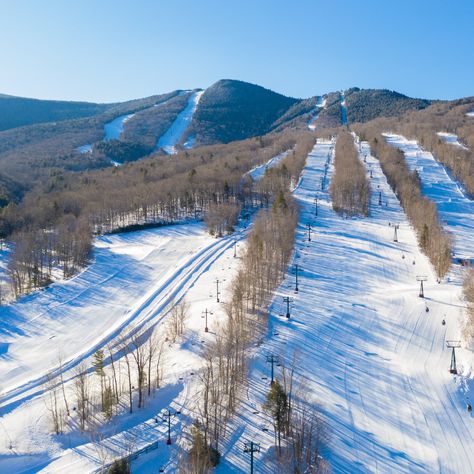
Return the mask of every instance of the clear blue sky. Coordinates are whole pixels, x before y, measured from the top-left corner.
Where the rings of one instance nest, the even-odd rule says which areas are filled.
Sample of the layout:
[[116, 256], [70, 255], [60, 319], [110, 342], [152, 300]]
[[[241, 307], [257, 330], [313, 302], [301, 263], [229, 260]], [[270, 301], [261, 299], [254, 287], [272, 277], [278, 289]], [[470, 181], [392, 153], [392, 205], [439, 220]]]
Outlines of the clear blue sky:
[[0, 0], [0, 93], [42, 98], [108, 101], [131, 99], [182, 88], [206, 87], [221, 78], [234, 78], [256, 83], [288, 95], [304, 97], [352, 86], [395, 89], [412, 96], [447, 99], [474, 94], [474, 0], [196, 0]]

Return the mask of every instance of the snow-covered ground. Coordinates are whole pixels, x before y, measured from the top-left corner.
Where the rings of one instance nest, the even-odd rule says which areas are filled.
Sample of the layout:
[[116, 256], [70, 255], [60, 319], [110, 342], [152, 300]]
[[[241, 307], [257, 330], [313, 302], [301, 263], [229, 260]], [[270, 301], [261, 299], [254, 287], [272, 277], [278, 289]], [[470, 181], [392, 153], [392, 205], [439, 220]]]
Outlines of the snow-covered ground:
[[125, 325], [152, 317], [155, 306], [164, 292], [199, 268], [221, 243], [209, 237], [200, 224], [190, 224], [97, 238], [95, 249], [95, 261], [82, 273], [73, 278], [22, 298], [17, 302], [1, 308], [0, 336], [8, 346], [7, 357], [0, 359], [1, 386], [9, 400], [25, 395], [29, 388], [36, 389], [36, 381], [46, 370], [55, 367], [59, 353], [65, 361], [71, 360], [75, 363]]
[[440, 139], [446, 143], [454, 145], [466, 150], [469, 150], [466, 146], [459, 142], [458, 136], [456, 134], [445, 132], [438, 132], [437, 134], [440, 138]]
[[76, 148], [75, 150], [80, 153], [82, 154], [89, 153], [92, 151], [92, 144], [87, 144]]
[[124, 129], [124, 124], [131, 118], [135, 115], [133, 112], [132, 114], [128, 114], [120, 116], [110, 122], [106, 123], [104, 126], [104, 141], [119, 140]]
[[473, 117], [474, 117], [474, 111], [470, 112], [469, 111], [466, 115], [466, 116]]
[[255, 167], [245, 174], [248, 175], [252, 178], [253, 181], [257, 181], [263, 178], [267, 170], [276, 166], [289, 154], [289, 149], [271, 158], [270, 160], [263, 164]]
[[[70, 281], [53, 285], [41, 293], [33, 294], [1, 310], [0, 341], [5, 350], [0, 356], [0, 366], [2, 393], [1, 427], [0, 462], [10, 467], [13, 472], [36, 472], [43, 466], [46, 472], [91, 472], [100, 467], [104, 454], [108, 460], [127, 454], [133, 437], [133, 450], [164, 440], [165, 425], [155, 423], [156, 413], [174, 403], [183, 404], [190, 397], [193, 378], [190, 373], [198, 369], [201, 362], [199, 354], [212, 334], [216, 323], [225, 315], [222, 306], [215, 303], [215, 278], [221, 279], [221, 299], [225, 301], [226, 289], [238, 264], [238, 259], [233, 258], [233, 244], [244, 237], [246, 230], [241, 230], [231, 237], [216, 239], [205, 233], [202, 224], [187, 224], [98, 238], [96, 245], [96, 261], [85, 271]], [[165, 308], [173, 298], [184, 296], [191, 306], [188, 328], [182, 343], [167, 349], [165, 367], [165, 387], [149, 403], [149, 407], [132, 415], [119, 415], [101, 431], [102, 442], [91, 441], [91, 435], [80, 435], [76, 429], [60, 436], [50, 435], [51, 425], [44, 402], [42, 376], [48, 368], [57, 369], [58, 356], [62, 358], [67, 390], [72, 391], [73, 367], [84, 360], [91, 364], [90, 357], [94, 351], [126, 328], [151, 322], [161, 327], [167, 319]], [[210, 334], [203, 333], [204, 323], [201, 315], [205, 307], [214, 312], [209, 318]], [[159, 454], [165, 464], [172, 451], [168, 448]]]
[[474, 201], [468, 198], [460, 184], [452, 179], [442, 164], [435, 159], [432, 153], [422, 149], [415, 140], [409, 140], [399, 135], [385, 134], [387, 142], [403, 151], [410, 169], [417, 170], [421, 179], [422, 191], [427, 197], [437, 204], [441, 220], [454, 239], [454, 246], [455, 256], [461, 258], [474, 258]]
[[311, 117], [309, 121], [308, 122], [308, 127], [311, 131], [316, 129], [316, 123], [315, 123], [320, 112], [320, 111], [326, 107], [327, 100], [326, 97], [320, 96], [317, 101], [315, 109], [311, 112]]
[[[467, 412], [460, 379], [449, 374], [450, 351], [445, 347], [445, 339], [459, 339], [460, 288], [453, 284], [437, 284], [435, 275], [428, 261], [418, 250], [415, 234], [408, 223], [376, 160], [370, 156], [367, 143], [362, 144], [362, 155], [367, 154], [367, 165], [373, 172], [370, 217], [365, 219], [343, 219], [333, 212], [328, 193], [319, 189], [325, 163], [333, 145], [320, 140], [309, 157], [295, 195], [301, 206], [294, 262], [300, 264], [299, 293], [294, 293], [295, 277], [290, 272], [277, 292], [272, 306], [268, 336], [258, 350], [252, 367], [250, 388], [234, 427], [234, 436], [224, 449], [222, 463], [217, 473], [244, 472], [249, 466], [249, 456], [242, 453], [243, 442], [252, 440], [261, 444], [261, 452], [256, 455], [256, 473], [274, 473], [264, 461], [272, 456], [273, 434], [269, 418], [261, 412], [268, 386], [270, 369], [265, 358], [269, 354], [279, 355], [282, 362], [288, 366], [296, 356], [295, 368], [300, 387], [313, 403], [320, 403], [332, 435], [325, 453], [335, 473], [463, 473], [474, 472], [474, 421], [471, 414]], [[417, 275], [427, 275], [426, 300], [418, 297]], [[287, 308], [281, 299], [289, 294], [294, 300], [289, 321], [284, 316]], [[399, 243], [393, 242], [394, 229], [389, 223], [399, 224]], [[313, 225], [312, 242], [307, 241], [307, 222]], [[318, 217], [314, 215], [314, 199], [318, 196]], [[380, 190], [384, 205], [377, 205]], [[425, 312], [425, 302], [431, 311]]]
[[[328, 192], [320, 188], [325, 165], [332, 156], [334, 143], [320, 140], [309, 156], [295, 195], [301, 207], [293, 261], [300, 265], [298, 294], [294, 294], [294, 276], [290, 271], [271, 303], [268, 335], [255, 350], [250, 373], [250, 386], [223, 450], [217, 473], [246, 472], [250, 460], [242, 451], [244, 440], [260, 442], [262, 450], [256, 457], [256, 472], [273, 474], [274, 470], [264, 462], [274, 454], [271, 422], [261, 409], [269, 385], [266, 355], [277, 354], [286, 366], [296, 357], [295, 371], [298, 384], [312, 403], [319, 403], [332, 435], [325, 453], [335, 473], [474, 473], [473, 416], [465, 410], [468, 397], [464, 379], [449, 374], [450, 351], [444, 346], [447, 339], [459, 339], [459, 319], [463, 311], [458, 281], [438, 283], [428, 260], [417, 250], [416, 237], [367, 144], [363, 142], [360, 150], [373, 174], [370, 216], [364, 219], [344, 219], [333, 212]], [[213, 335], [216, 322], [225, 318], [223, 305], [215, 302], [215, 278], [221, 279], [222, 301], [226, 302], [226, 289], [238, 267], [239, 259], [233, 258], [233, 241], [245, 237], [244, 230], [224, 239], [211, 239], [198, 223], [106, 237], [97, 240], [96, 262], [79, 276], [1, 309], [0, 340], [8, 350], [0, 356], [0, 383], [4, 392], [0, 432], [4, 434], [0, 448], [0, 462], [8, 472], [52, 472], [87, 473], [99, 468], [103, 460], [158, 443], [158, 448], [133, 462], [133, 471], [142, 474], [155, 472], [161, 467], [174, 473], [180, 446], [165, 446], [165, 425], [154, 417], [165, 407], [183, 412], [173, 420], [172, 435], [174, 441], [184, 425], [192, 422], [188, 409], [198, 391], [196, 372], [202, 364], [201, 352]], [[54, 365], [60, 351], [67, 370], [78, 361], [89, 357], [99, 342], [112, 338], [121, 326], [147, 321], [163, 324], [166, 317], [162, 309], [173, 296], [185, 295], [192, 307], [183, 340], [167, 349], [164, 386], [143, 410], [119, 416], [103, 428], [101, 441], [73, 432], [59, 436], [49, 435], [47, 417], [39, 379], [44, 371]], [[418, 297], [417, 275], [426, 275], [425, 300]], [[203, 332], [202, 310], [211, 309], [210, 333]], [[287, 321], [282, 297], [292, 296], [291, 318]], [[399, 243], [393, 242], [393, 223], [399, 224]], [[313, 224], [312, 242], [307, 239], [307, 222]], [[462, 366], [467, 353], [460, 350], [459, 362]], [[449, 176], [440, 174], [438, 179], [446, 184]], [[318, 197], [318, 213], [316, 217], [314, 198]], [[463, 216], [467, 220], [474, 219], [472, 212]], [[380, 191], [384, 205], [377, 205]]]
[[[163, 149], [168, 154], [174, 154], [177, 152], [176, 147], [184, 133], [189, 126], [192, 120], [192, 118], [198, 106], [201, 97], [204, 91], [197, 91], [192, 94], [185, 109], [181, 112], [167, 131], [159, 139], [156, 146], [157, 149]], [[192, 142], [188, 141], [187, 146], [188, 148], [192, 147]]]
[[[8, 257], [10, 249], [3, 241], [0, 241], [0, 304], [4, 304], [11, 297], [11, 293], [8, 281], [7, 269], [8, 263]], [[0, 343], [0, 356], [2, 352], [1, 340]], [[0, 314], [1, 312], [1, 305], [0, 307]]]

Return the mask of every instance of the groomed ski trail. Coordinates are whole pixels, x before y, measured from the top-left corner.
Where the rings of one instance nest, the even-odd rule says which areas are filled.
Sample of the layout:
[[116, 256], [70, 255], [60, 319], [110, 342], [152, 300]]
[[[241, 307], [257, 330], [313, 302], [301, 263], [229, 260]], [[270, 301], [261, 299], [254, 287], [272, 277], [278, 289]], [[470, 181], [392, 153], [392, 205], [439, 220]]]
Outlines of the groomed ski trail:
[[[270, 420], [260, 412], [268, 387], [269, 368], [265, 362], [265, 355], [276, 354], [289, 366], [294, 353], [297, 358], [296, 373], [306, 394], [312, 403], [320, 403], [330, 434], [325, 455], [335, 473], [474, 473], [473, 421], [458, 390], [459, 381], [448, 373], [450, 352], [445, 346], [445, 340], [458, 338], [459, 288], [448, 284], [439, 285], [427, 259], [418, 249], [415, 235], [376, 160], [372, 157], [367, 143], [361, 143], [361, 156], [367, 155], [367, 167], [372, 169], [370, 217], [363, 219], [344, 219], [334, 213], [327, 190], [320, 191], [325, 162], [334, 144], [320, 140], [310, 154], [295, 196], [301, 206], [294, 261], [300, 265], [299, 294], [294, 293], [294, 275], [290, 273], [277, 292], [271, 310], [268, 338], [258, 349], [251, 370], [251, 384], [248, 397], [235, 424], [239, 433], [226, 447], [219, 473], [246, 469], [249, 461], [241, 455], [242, 442], [253, 440], [260, 443], [262, 451], [256, 457], [256, 471], [271, 474], [272, 468], [264, 462], [273, 456], [273, 433], [261, 430], [271, 426]], [[419, 298], [416, 275], [428, 275], [425, 299]], [[286, 320], [282, 296], [290, 294], [294, 299], [290, 320]], [[393, 242], [393, 226], [388, 223], [399, 224], [399, 243]], [[313, 224], [312, 242], [307, 241], [307, 222]], [[318, 216], [314, 217], [314, 198], [318, 195]], [[377, 205], [381, 190], [383, 206]], [[430, 311], [425, 312], [425, 301]], [[447, 325], [440, 324], [444, 317]]]

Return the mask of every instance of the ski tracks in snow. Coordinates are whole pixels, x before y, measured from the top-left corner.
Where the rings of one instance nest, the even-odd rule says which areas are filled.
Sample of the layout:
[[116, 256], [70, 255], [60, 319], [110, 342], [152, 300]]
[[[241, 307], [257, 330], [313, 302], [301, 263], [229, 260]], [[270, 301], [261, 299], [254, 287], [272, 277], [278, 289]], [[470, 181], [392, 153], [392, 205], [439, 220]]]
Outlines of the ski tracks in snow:
[[[248, 406], [258, 407], [264, 403], [267, 386], [261, 379], [269, 371], [264, 362], [266, 354], [278, 354], [288, 364], [294, 353], [298, 354], [296, 372], [314, 403], [320, 402], [332, 434], [326, 455], [336, 473], [446, 473], [473, 472], [474, 444], [470, 431], [472, 420], [455, 394], [456, 386], [448, 370], [450, 353], [445, 348], [446, 330], [452, 336], [456, 333], [457, 305], [451, 302], [457, 288], [447, 284], [438, 285], [430, 263], [418, 249], [416, 236], [381, 170], [379, 162], [372, 157], [367, 143], [361, 143], [360, 157], [366, 156], [367, 166], [372, 168], [370, 216], [366, 218], [343, 219], [333, 212], [327, 190], [321, 191], [320, 183], [328, 153], [332, 152], [333, 143], [320, 140], [308, 157], [300, 187], [294, 193], [302, 208], [296, 238], [295, 262], [300, 265], [300, 290], [295, 299], [290, 320], [284, 318], [285, 308], [280, 298], [293, 287], [294, 275], [289, 274], [277, 292], [271, 307], [269, 338], [259, 348], [252, 364]], [[242, 441], [256, 440], [261, 443], [262, 452], [256, 457], [257, 472], [271, 473], [265, 458], [272, 456], [273, 436], [262, 431], [251, 415], [242, 413], [235, 424], [244, 431], [226, 447], [228, 454], [218, 472], [243, 467], [240, 451]], [[429, 280], [425, 288], [430, 312], [425, 313], [425, 300], [418, 298], [418, 284], [415, 278], [417, 274], [427, 275]], [[393, 228], [388, 222], [399, 224], [399, 243], [393, 242]], [[310, 221], [314, 227], [312, 242], [307, 241], [306, 225]], [[318, 217], [314, 216], [313, 201], [318, 194]], [[383, 196], [382, 206], [377, 205], [380, 190]], [[448, 326], [440, 325], [445, 316]]]

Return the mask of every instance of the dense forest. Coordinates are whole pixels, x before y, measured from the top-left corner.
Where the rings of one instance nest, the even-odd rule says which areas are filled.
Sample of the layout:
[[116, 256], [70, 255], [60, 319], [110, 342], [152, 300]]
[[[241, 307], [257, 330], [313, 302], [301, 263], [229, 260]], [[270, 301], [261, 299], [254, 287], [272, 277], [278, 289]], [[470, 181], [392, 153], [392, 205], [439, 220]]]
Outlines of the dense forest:
[[410, 110], [416, 110], [428, 107], [432, 102], [428, 100], [411, 98], [397, 92], [384, 89], [364, 89], [352, 88], [345, 92], [347, 112], [347, 116], [349, 123], [366, 122], [379, 117], [384, 117], [400, 116]]
[[293, 106], [300, 102], [296, 99], [287, 97], [256, 85], [234, 80], [220, 80], [205, 90], [193, 119], [188, 135], [196, 136], [196, 144], [228, 143], [235, 140], [239, 140], [267, 133], [272, 129], [272, 125]]
[[[65, 277], [69, 276], [86, 263], [90, 255], [93, 234], [101, 234], [144, 225], [172, 223], [192, 218], [205, 218], [212, 232], [218, 235], [231, 230], [241, 208], [268, 205], [273, 188], [261, 185], [254, 188], [251, 179], [242, 177], [254, 166], [265, 162], [282, 151], [292, 150], [290, 163], [296, 162], [296, 157], [306, 156], [314, 140], [306, 133], [289, 133], [275, 134], [226, 145], [216, 145], [183, 152], [171, 157], [157, 155], [151, 158], [117, 168], [112, 168], [78, 174], [68, 173], [61, 179], [27, 193], [19, 205], [10, 204], [4, 208], [0, 216], [0, 233], [10, 241], [13, 248], [9, 264], [9, 270], [15, 295], [21, 294], [48, 283], [55, 268], [61, 268]], [[287, 180], [297, 172], [289, 163], [284, 170]], [[273, 171], [274, 181], [279, 182], [282, 178]]]
[[88, 117], [102, 113], [114, 105], [112, 104], [100, 104], [84, 102], [60, 101], [34, 99], [4, 95], [0, 95], [0, 131], [27, 125]]
[[364, 216], [368, 215], [370, 192], [370, 186], [364, 165], [360, 161], [354, 141], [354, 137], [348, 131], [344, 130], [338, 134], [335, 150], [335, 161], [334, 159], [335, 170], [330, 189], [333, 207], [335, 211], [343, 215], [349, 216], [353, 216], [357, 215]]
[[[112, 166], [110, 158], [104, 155], [100, 148], [93, 148], [92, 153], [82, 154], [74, 150], [81, 145], [98, 143], [104, 139], [104, 125], [119, 116], [151, 108], [158, 110], [161, 107], [153, 107], [179, 95], [179, 90], [171, 93], [123, 103], [112, 106], [104, 113], [92, 117], [26, 126], [0, 132], [0, 191], [7, 201], [18, 201], [22, 196], [24, 191], [33, 188], [36, 184], [63, 179], [63, 173], [69, 171], [82, 171]], [[140, 142], [136, 146], [133, 142], [129, 147], [136, 152], [137, 146], [143, 147]], [[172, 123], [173, 117], [168, 117], [164, 125]], [[154, 147], [143, 149], [148, 154]], [[126, 158], [127, 154], [121, 153]]]

